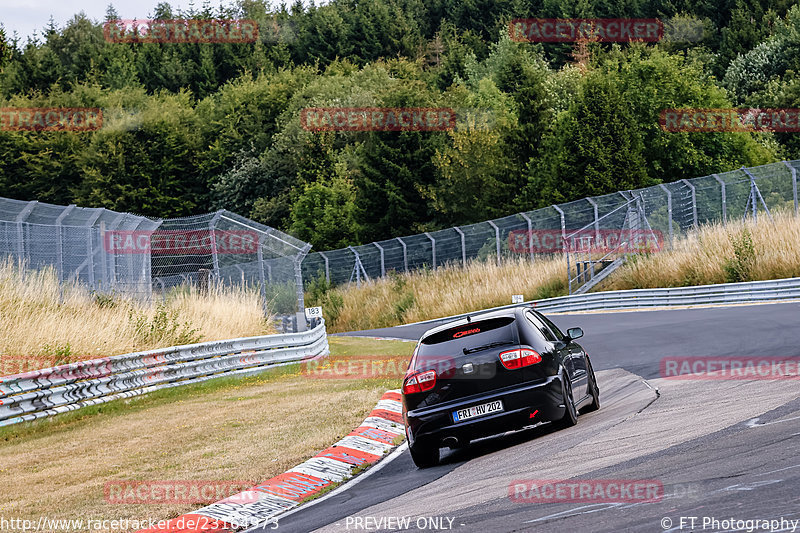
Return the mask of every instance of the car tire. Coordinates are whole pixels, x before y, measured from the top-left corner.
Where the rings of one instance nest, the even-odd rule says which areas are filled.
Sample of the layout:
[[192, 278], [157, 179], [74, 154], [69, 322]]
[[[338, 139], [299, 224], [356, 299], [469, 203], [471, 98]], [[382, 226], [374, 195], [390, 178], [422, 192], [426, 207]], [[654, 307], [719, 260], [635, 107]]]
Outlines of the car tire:
[[410, 454], [415, 465], [420, 468], [426, 468], [438, 465], [440, 456], [440, 452], [439, 448], [434, 448], [415, 446], [417, 447], [409, 447]]
[[565, 373], [562, 379], [562, 397], [564, 401], [565, 409], [564, 416], [558, 421], [558, 425], [563, 428], [577, 425], [577, 412], [574, 401], [571, 384], [566, 373]]
[[581, 414], [587, 413], [599, 410], [600, 406], [599, 391], [595, 374], [588, 357], [586, 359], [588, 374], [588, 391], [592, 399], [592, 402], [584, 407], [580, 411]]

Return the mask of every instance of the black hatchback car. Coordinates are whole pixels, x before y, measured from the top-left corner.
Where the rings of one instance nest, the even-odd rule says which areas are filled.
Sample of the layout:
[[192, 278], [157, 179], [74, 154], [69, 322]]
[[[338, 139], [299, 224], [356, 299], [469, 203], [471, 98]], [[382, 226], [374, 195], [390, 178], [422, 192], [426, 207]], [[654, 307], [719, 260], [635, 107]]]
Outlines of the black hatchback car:
[[588, 355], [574, 340], [583, 336], [582, 328], [571, 328], [564, 334], [546, 317], [529, 307], [518, 307], [464, 318], [427, 331], [418, 343], [403, 382], [402, 391], [403, 414], [410, 453], [415, 464], [421, 468], [437, 465], [440, 447], [456, 448], [467, 445], [471, 440], [547, 421], [568, 427], [576, 424], [578, 411], [585, 412], [599, 409], [599, 389]]

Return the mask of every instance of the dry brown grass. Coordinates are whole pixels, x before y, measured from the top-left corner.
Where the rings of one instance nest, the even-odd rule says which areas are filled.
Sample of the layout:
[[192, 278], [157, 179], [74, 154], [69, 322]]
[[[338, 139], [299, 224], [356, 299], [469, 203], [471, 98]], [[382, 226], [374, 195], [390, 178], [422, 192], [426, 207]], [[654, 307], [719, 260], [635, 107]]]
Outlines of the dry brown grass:
[[[524, 294], [526, 300], [558, 296], [566, 293], [566, 274], [563, 256], [531, 262], [523, 258], [510, 260], [498, 266], [490, 262], [474, 261], [464, 268], [458, 264], [432, 271], [420, 271], [369, 281], [359, 288], [352, 284], [336, 287], [321, 294], [312, 287], [306, 299], [312, 305], [322, 305], [329, 331], [346, 331], [376, 328], [441, 317], [509, 304], [511, 294]], [[603, 290], [667, 287], [775, 279], [800, 276], [800, 219], [788, 213], [776, 213], [772, 223], [763, 214], [758, 222], [731, 221], [725, 226], [718, 224], [707, 225], [677, 241], [674, 249], [636, 257], [596, 289]]]
[[418, 271], [370, 281], [358, 287], [352, 284], [331, 289], [325, 297], [315, 299], [323, 308], [329, 331], [347, 331], [389, 326], [435, 318], [511, 303], [511, 294], [523, 294], [526, 299], [538, 299], [561, 294], [565, 286], [565, 264], [562, 258], [549, 259], [533, 262], [520, 258], [505, 261], [499, 266], [491, 262], [476, 261], [468, 264], [466, 268], [454, 265], [442, 267], [435, 271]]
[[[398, 380], [374, 379], [362, 380], [312, 379], [296, 370], [287, 369], [246, 379], [220, 378], [224, 386], [210, 382], [141, 397], [110, 411], [59, 424], [59, 417], [42, 421], [16, 435], [14, 425], [0, 432], [0, 517], [38, 520], [41, 515], [56, 519], [168, 519], [204, 506], [200, 504], [127, 504], [105, 503], [104, 486], [108, 481], [230, 480], [260, 483], [308, 459], [357, 427], [387, 389], [399, 386]], [[392, 341], [331, 338], [332, 354], [395, 354], [408, 357], [415, 344]]]
[[[774, 215], [774, 224], [762, 214], [757, 223], [751, 220], [730, 222], [725, 226], [719, 224], [705, 225], [685, 238], [676, 242], [674, 249], [638, 258], [622, 267], [601, 287], [606, 290], [668, 287], [776, 279], [800, 276], [800, 219], [786, 213], [778, 213]], [[752, 247], [747, 244], [749, 234]]]
[[191, 289], [171, 293], [165, 301], [150, 305], [125, 297], [107, 297], [93, 294], [85, 288], [74, 284], [59, 284], [52, 268], [38, 271], [19, 269], [12, 263], [0, 263], [0, 375], [11, 373], [9, 369], [29, 370], [59, 363], [106, 356], [141, 350], [159, 348], [187, 341], [222, 339], [263, 334], [273, 332], [270, 324], [263, 316], [257, 292], [219, 288], [202, 295]]

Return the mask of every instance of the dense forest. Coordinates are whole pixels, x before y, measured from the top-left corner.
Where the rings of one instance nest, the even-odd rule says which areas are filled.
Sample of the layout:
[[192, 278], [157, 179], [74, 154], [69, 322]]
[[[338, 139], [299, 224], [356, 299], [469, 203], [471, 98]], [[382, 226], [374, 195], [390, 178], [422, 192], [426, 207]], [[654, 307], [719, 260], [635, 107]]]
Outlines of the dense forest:
[[[163, 3], [142, 19], [243, 18], [258, 21], [259, 35], [254, 43], [115, 43], [104, 39], [103, 22], [78, 14], [61, 29], [52, 23], [42, 34], [25, 42], [0, 30], [0, 107], [101, 107], [103, 127], [93, 132], [0, 131], [0, 196], [64, 204], [73, 203], [161, 217], [180, 216], [225, 208], [295, 234], [321, 250], [477, 221], [596, 194], [634, 188], [800, 156], [800, 143], [794, 133], [711, 132], [666, 132], [659, 127], [659, 113], [665, 108], [800, 107], [800, 7], [782, 0], [532, 0], [335, 0], [323, 5], [297, 3], [275, 7], [262, 0], [242, 0], [222, 8], [203, 7], [182, 13]], [[645, 18], [695, 21], [702, 25], [701, 36], [687, 43], [674, 39], [651, 43], [522, 43], [509, 38], [509, 20], [528, 17]], [[303, 108], [326, 107], [446, 107], [458, 111], [459, 123], [449, 131], [359, 132], [307, 131], [299, 122]], [[105, 21], [119, 18], [110, 5]]]

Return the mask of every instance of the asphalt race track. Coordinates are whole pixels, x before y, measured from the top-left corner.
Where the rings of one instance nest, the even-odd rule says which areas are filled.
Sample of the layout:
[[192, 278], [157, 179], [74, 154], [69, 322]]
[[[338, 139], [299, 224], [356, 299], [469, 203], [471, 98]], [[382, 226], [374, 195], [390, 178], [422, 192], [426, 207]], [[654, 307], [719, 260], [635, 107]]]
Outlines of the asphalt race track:
[[[667, 379], [660, 377], [659, 361], [666, 356], [800, 356], [800, 302], [763, 305], [550, 316], [560, 327], [581, 326], [586, 333], [581, 342], [593, 360], [601, 391], [601, 411], [581, 416], [576, 427], [556, 432], [546, 424], [480, 441], [461, 451], [442, 450], [442, 465], [431, 469], [416, 469], [407, 452], [348, 489], [279, 520], [279, 530], [291, 532], [324, 531], [527, 531], [607, 532], [630, 531], [771, 531], [746, 520], [775, 520], [775, 531], [800, 531], [800, 501], [800, 382], [796, 380], [707, 380]], [[525, 484], [557, 479], [579, 481], [614, 480], [658, 483], [664, 489], [658, 501], [548, 501], [526, 498]], [[421, 324], [351, 334], [416, 339], [432, 324]]]

